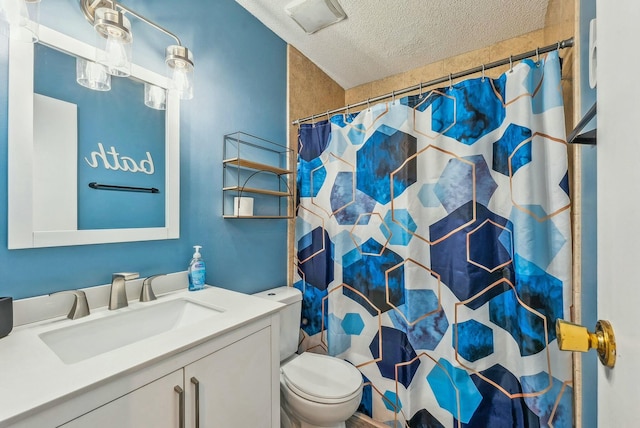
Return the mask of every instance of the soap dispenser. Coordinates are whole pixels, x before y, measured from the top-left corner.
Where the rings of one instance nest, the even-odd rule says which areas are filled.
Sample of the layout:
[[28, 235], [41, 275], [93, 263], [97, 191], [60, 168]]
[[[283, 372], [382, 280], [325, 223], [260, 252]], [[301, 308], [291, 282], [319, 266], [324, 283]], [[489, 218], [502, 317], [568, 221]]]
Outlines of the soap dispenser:
[[189, 291], [195, 291], [203, 289], [205, 285], [205, 281], [206, 273], [205, 264], [200, 253], [201, 246], [195, 245], [194, 247], [195, 251], [191, 260], [188, 267]]

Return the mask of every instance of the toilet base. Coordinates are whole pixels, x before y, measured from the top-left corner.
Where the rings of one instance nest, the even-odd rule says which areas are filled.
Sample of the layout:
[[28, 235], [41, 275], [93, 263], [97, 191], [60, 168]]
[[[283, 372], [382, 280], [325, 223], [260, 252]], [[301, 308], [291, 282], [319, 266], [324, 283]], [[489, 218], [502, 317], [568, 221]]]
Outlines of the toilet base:
[[[346, 422], [355, 412], [360, 404], [363, 392], [362, 376], [358, 370], [344, 361], [331, 357], [313, 354], [304, 353], [281, 365], [280, 385], [281, 427], [286, 428], [346, 428]], [[330, 368], [327, 363], [331, 362], [336, 370], [340, 371], [345, 378], [350, 378], [353, 388], [353, 392], [341, 391], [347, 395], [332, 400], [312, 395], [307, 391], [297, 389], [295, 384], [289, 385], [286, 376], [286, 372], [296, 373], [295, 369], [301, 361], [309, 361], [302, 374], [314, 373], [316, 377], [321, 378], [326, 376], [326, 371]], [[313, 384], [306, 385], [313, 390]], [[300, 380], [304, 381], [304, 375]]]
[[299, 419], [296, 416], [286, 402], [281, 391], [280, 423], [281, 428], [346, 428], [346, 424], [345, 421], [334, 423], [336, 424], [324, 425], [314, 425]]
[[346, 422], [341, 422], [335, 425], [325, 426], [311, 425], [303, 421], [298, 420], [293, 416], [289, 414], [281, 407], [280, 412], [281, 428], [346, 428]]

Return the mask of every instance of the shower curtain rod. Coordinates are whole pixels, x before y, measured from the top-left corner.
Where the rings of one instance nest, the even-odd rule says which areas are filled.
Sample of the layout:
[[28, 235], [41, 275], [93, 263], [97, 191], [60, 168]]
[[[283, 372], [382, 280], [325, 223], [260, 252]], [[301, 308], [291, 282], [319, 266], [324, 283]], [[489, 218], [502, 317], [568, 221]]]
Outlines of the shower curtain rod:
[[303, 122], [311, 121], [317, 118], [327, 116], [356, 107], [362, 106], [385, 99], [442, 83], [455, 79], [476, 73], [481, 72], [518, 61], [545, 53], [574, 46], [574, 38], [569, 38], [550, 45], [516, 55], [469, 69], [415, 85], [353, 104], [349, 104], [343, 107], [316, 114], [293, 121], [291, 125], [298, 125]]

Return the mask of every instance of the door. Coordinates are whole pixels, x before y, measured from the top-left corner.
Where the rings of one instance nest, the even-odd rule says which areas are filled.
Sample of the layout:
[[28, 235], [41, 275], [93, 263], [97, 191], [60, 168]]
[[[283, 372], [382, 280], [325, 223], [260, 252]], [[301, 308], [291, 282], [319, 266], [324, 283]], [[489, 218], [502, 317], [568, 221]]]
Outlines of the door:
[[274, 426], [274, 413], [273, 403], [279, 402], [272, 399], [272, 360], [270, 328], [265, 328], [246, 337], [208, 356], [185, 367], [185, 388], [188, 392], [187, 397], [187, 427], [239, 427], [266, 428]]
[[597, 74], [598, 120], [597, 163], [598, 227], [598, 318], [611, 321], [616, 336], [617, 358], [615, 368], [609, 369], [598, 366], [598, 428], [635, 427], [639, 425], [637, 413], [640, 373], [636, 366], [640, 358], [640, 275], [637, 268], [640, 264], [640, 81], [637, 76], [640, 70], [640, 3], [636, 0], [597, 0], [597, 39], [598, 70]]
[[175, 391], [176, 386], [183, 387], [183, 370], [178, 370], [98, 408], [61, 426], [61, 428], [139, 428], [143, 427], [166, 428], [175, 428], [179, 426], [179, 417], [180, 395]]

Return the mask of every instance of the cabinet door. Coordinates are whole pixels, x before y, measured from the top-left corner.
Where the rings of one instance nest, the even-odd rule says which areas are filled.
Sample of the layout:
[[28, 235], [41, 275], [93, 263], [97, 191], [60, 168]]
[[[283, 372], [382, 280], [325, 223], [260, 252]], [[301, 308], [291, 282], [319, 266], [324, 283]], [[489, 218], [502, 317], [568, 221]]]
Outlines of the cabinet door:
[[178, 393], [173, 389], [177, 386], [183, 387], [183, 370], [178, 370], [92, 411], [63, 425], [62, 428], [111, 428], [115, 427], [122, 428], [139, 428], [143, 427], [166, 428], [179, 428], [179, 412], [180, 398]]
[[[196, 408], [199, 407], [200, 428], [236, 427], [249, 427], [253, 428], [270, 427], [272, 418], [272, 367], [270, 343], [270, 329], [266, 328], [250, 335], [208, 356], [185, 367], [185, 388], [188, 392], [187, 397], [187, 427], [196, 427]], [[199, 389], [199, 406], [196, 400], [196, 389]], [[195, 378], [197, 385], [192, 382]]]

